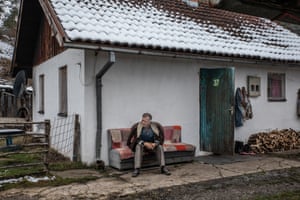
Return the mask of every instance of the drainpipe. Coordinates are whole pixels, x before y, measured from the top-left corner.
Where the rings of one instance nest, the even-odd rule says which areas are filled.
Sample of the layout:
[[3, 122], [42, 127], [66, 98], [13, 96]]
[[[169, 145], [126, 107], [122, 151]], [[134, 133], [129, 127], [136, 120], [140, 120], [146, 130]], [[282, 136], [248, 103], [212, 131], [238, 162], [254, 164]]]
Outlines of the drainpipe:
[[96, 75], [96, 97], [97, 103], [96, 101], [97, 109], [97, 123], [96, 142], [96, 163], [97, 167], [105, 168], [104, 167], [104, 163], [101, 159], [102, 136], [102, 78], [104, 75], [111, 67], [115, 62], [115, 53], [111, 51], [109, 53], [109, 59], [106, 63]]

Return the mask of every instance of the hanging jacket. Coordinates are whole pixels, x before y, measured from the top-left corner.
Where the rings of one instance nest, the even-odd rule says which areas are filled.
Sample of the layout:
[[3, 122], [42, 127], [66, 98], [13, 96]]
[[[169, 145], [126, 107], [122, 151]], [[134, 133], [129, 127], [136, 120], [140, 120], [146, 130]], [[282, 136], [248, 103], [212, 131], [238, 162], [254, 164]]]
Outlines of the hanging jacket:
[[236, 89], [235, 98], [235, 125], [236, 127], [240, 127], [243, 126], [243, 111], [242, 100], [242, 96], [241, 89], [239, 88]]
[[242, 105], [244, 110], [243, 114], [243, 118], [246, 119], [252, 119], [253, 117], [252, 106], [250, 101], [249, 96], [247, 92], [245, 87], [242, 87], [241, 91], [242, 95]]
[[[135, 123], [131, 128], [131, 130], [129, 136], [127, 140], [127, 146], [134, 152], [136, 146], [140, 140], [140, 138], [142, 130], [142, 126], [141, 122], [137, 122], [139, 123]], [[152, 130], [154, 133], [154, 140], [158, 141], [160, 145], [163, 145], [164, 141], [164, 131], [162, 125], [157, 122], [151, 122], [151, 124], [150, 126]]]

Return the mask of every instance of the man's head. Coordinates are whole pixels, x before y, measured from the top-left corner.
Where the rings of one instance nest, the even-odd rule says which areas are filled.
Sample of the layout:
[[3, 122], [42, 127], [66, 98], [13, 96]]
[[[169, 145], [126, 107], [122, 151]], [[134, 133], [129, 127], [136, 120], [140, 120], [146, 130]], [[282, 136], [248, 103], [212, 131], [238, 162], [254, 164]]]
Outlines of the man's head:
[[152, 117], [153, 116], [149, 113], [144, 113], [142, 116], [142, 121], [141, 122], [144, 128], [145, 127], [149, 127], [151, 123]]

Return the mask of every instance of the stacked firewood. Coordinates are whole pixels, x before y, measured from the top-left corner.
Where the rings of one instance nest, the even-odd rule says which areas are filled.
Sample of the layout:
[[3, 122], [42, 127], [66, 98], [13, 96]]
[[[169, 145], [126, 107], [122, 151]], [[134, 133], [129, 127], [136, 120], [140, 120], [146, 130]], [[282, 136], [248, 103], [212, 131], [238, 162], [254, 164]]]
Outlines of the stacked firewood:
[[292, 129], [283, 129], [281, 130], [274, 130], [270, 132], [262, 132], [254, 134], [252, 134], [249, 138], [248, 143], [250, 146], [253, 152], [258, 153], [263, 153], [274, 152], [290, 150], [295, 149], [300, 149], [300, 132], [298, 132]]

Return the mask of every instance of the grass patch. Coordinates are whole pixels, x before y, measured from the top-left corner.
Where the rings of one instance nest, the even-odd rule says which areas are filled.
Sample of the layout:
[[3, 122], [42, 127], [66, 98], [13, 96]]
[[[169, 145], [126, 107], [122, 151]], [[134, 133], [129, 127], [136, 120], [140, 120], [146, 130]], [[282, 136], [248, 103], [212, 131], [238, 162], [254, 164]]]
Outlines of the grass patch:
[[49, 170], [56, 171], [61, 171], [73, 169], [81, 169], [96, 168], [92, 166], [87, 166], [87, 165], [81, 162], [73, 162], [69, 161], [65, 161], [63, 162], [49, 163]]
[[[34, 154], [18, 154], [8, 155], [0, 159], [0, 170], [0, 179], [16, 178], [27, 175], [38, 174], [45, 173], [45, 167], [43, 164], [25, 167], [19, 167], [7, 168], [10, 166], [37, 163], [43, 163], [44, 159], [44, 155], [40, 153], [36, 153]], [[49, 163], [48, 168], [50, 170], [57, 171], [61, 171], [73, 169], [85, 169], [95, 167], [93, 166], [88, 166], [81, 162], [72, 162], [67, 158], [57, 152], [53, 150], [50, 150], [48, 158]]]
[[95, 166], [88, 166], [87, 164], [80, 162], [73, 162], [68, 158], [67, 158], [58, 152], [52, 149], [50, 149], [48, 156], [49, 166], [49, 170], [56, 171], [61, 171], [73, 169], [86, 169], [95, 168]]
[[256, 197], [256, 198], [252, 200], [283, 200], [281, 199], [288, 200], [299, 200], [300, 198], [300, 190], [296, 191], [293, 191], [280, 193], [275, 195], [267, 196]]
[[[45, 166], [42, 164], [40, 165], [24, 167], [6, 168], [6, 166], [25, 164], [39, 163], [43, 162], [44, 156], [43, 154], [15, 154], [11, 155], [8, 155], [4, 157], [0, 158], [0, 167], [4, 167], [0, 171], [0, 180], [23, 177], [27, 175], [36, 177], [48, 175], [48, 176], [52, 176], [50, 172], [45, 171]], [[56, 176], [54, 180], [42, 181], [37, 182], [39, 183], [34, 183], [23, 180], [17, 183], [8, 183], [1, 186], [0, 190], [5, 190], [13, 188], [36, 187], [55, 186], [66, 185], [72, 183], [85, 183], [92, 180], [96, 180], [98, 177], [90, 175], [80, 177], [64, 178]], [[50, 148], [48, 155], [48, 160], [49, 164], [48, 167], [49, 171], [63, 171], [73, 169], [95, 169], [95, 166], [89, 166], [84, 163], [80, 162], [73, 162], [69, 159], [60, 154], [56, 151]]]
[[40, 162], [43, 158], [41, 154], [16, 154], [12, 155], [6, 156], [6, 160], [5, 158], [1, 163], [0, 161], [0, 166], [10, 165], [19, 164], [26, 164]]
[[19, 165], [36, 163], [40, 163], [43, 161], [43, 157], [39, 154], [13, 154], [15, 155], [10, 155], [5, 157], [0, 160], [0, 167], [2, 167], [2, 169], [0, 169], [0, 179], [16, 178], [19, 177], [27, 175], [45, 173], [44, 169], [44, 165], [39, 165], [20, 167], [7, 167], [10, 166]]
[[7, 179], [20, 177], [28, 175], [45, 174], [47, 174], [46, 173], [43, 166], [33, 166], [33, 167], [15, 168], [14, 168], [3, 170], [0, 171], [0, 179]]

